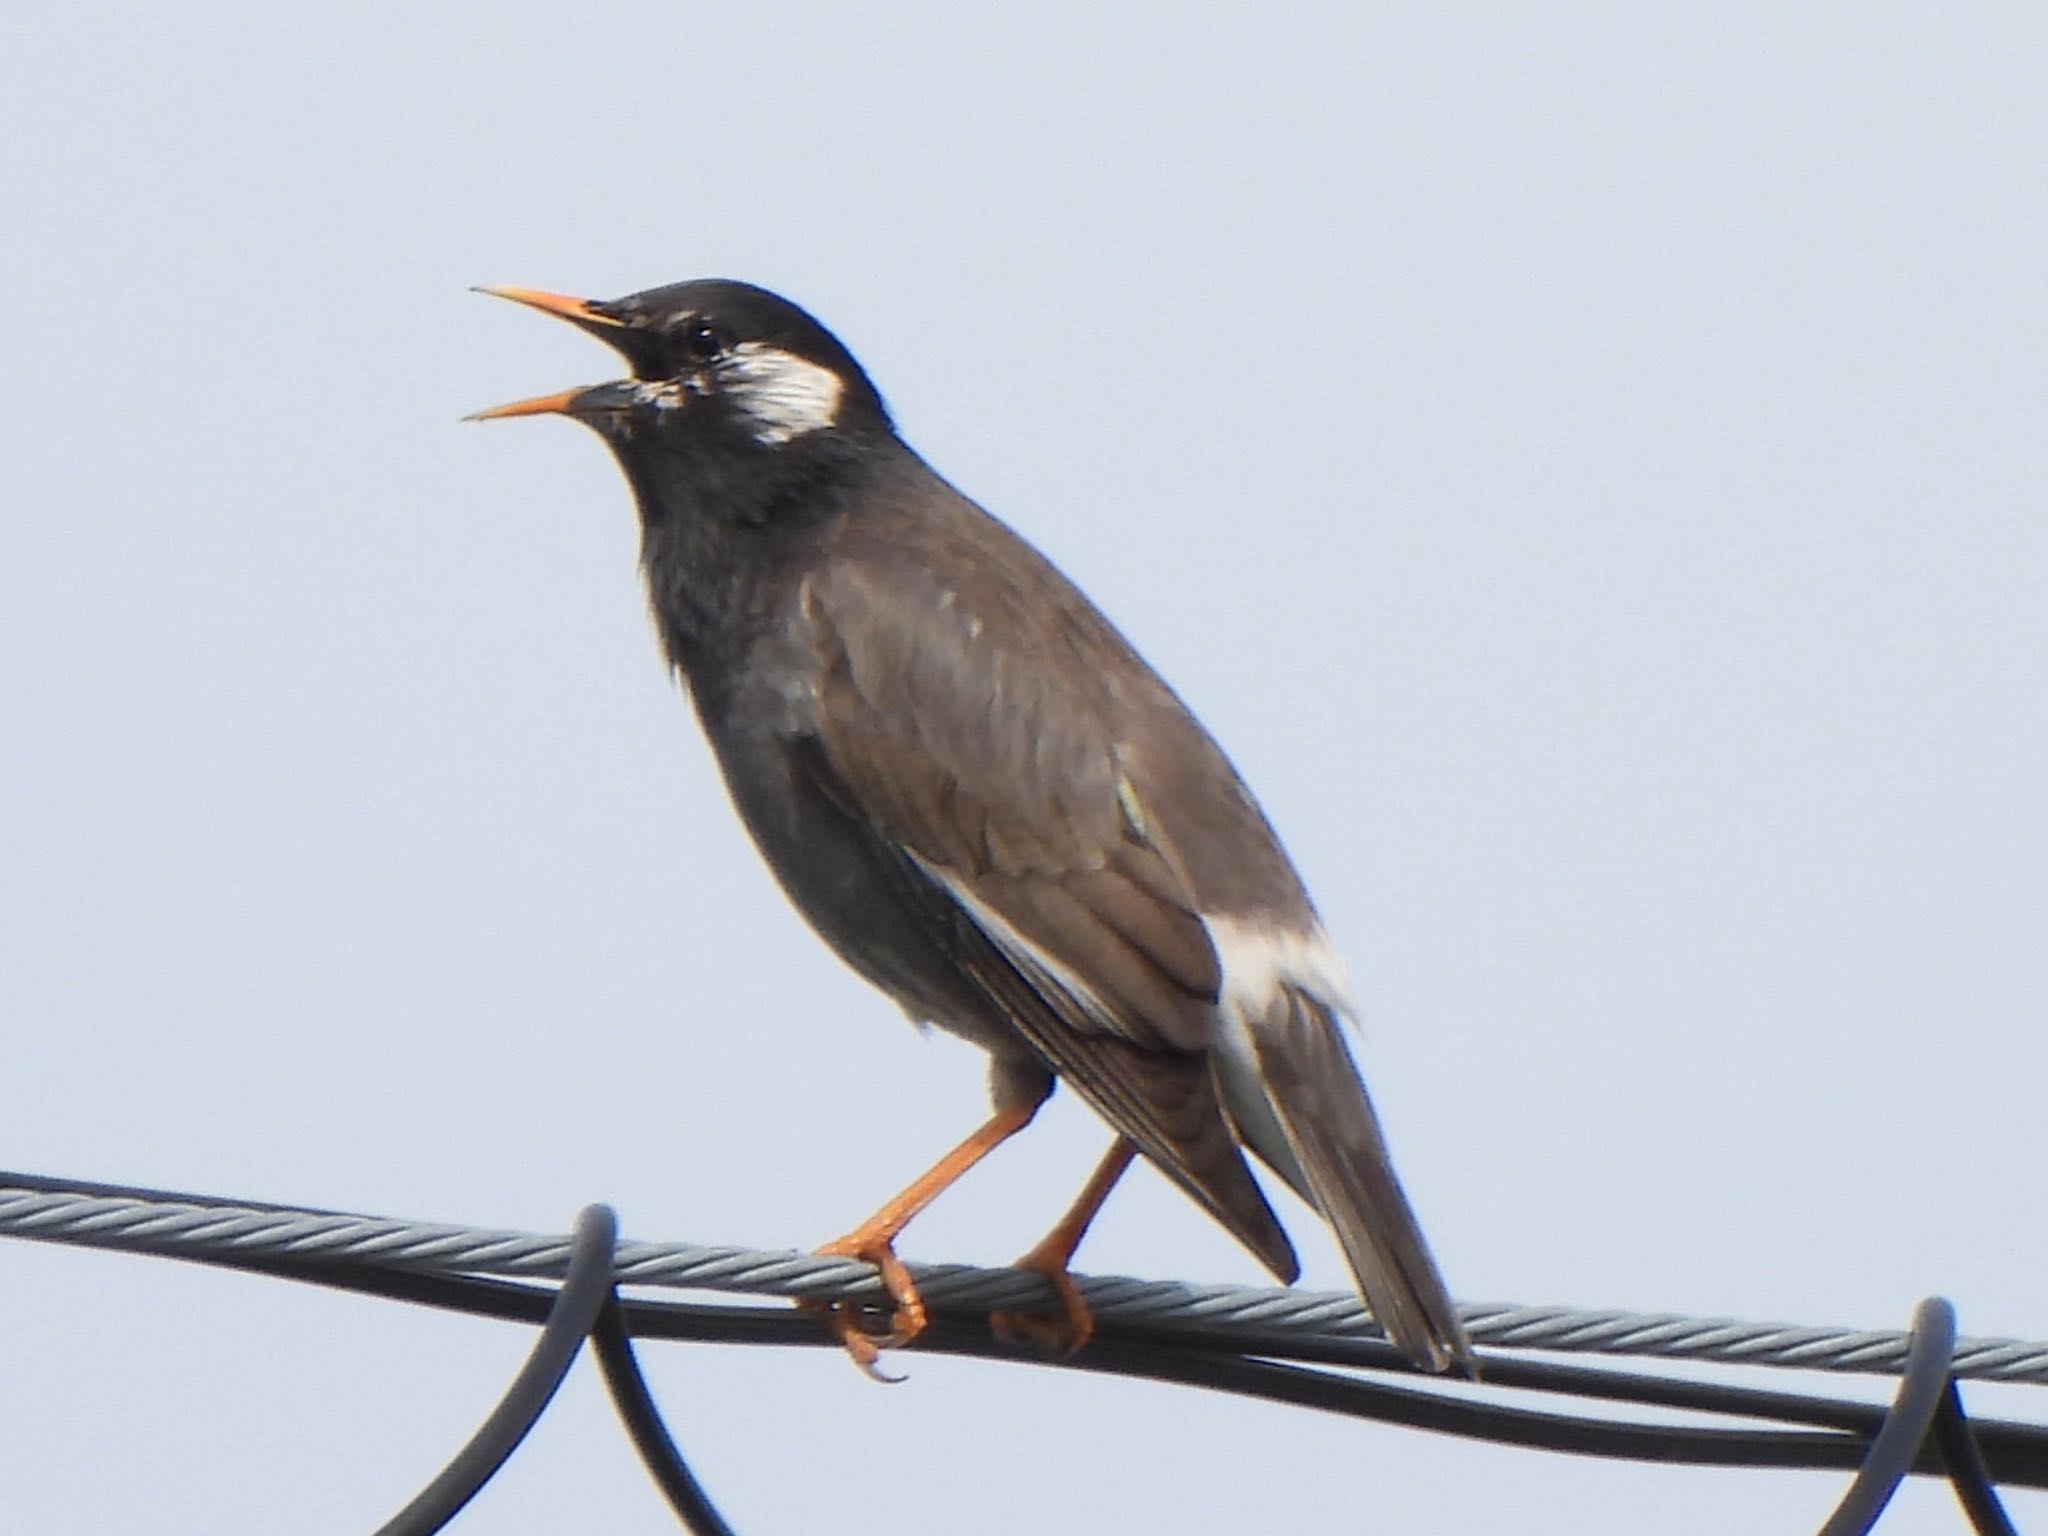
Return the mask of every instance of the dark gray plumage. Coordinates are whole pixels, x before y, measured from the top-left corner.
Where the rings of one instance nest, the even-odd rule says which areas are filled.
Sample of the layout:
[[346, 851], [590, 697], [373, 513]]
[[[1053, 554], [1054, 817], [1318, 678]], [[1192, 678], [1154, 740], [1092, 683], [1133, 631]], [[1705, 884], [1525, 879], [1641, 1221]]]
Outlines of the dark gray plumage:
[[1250, 794], [1196, 720], [1083, 595], [1026, 544], [939, 478], [895, 433], [880, 397], [844, 346], [795, 305], [745, 284], [706, 280], [599, 304], [521, 290], [492, 290], [572, 320], [624, 353], [636, 377], [483, 414], [566, 413], [596, 429], [614, 450], [639, 504], [648, 595], [664, 649], [687, 685], [743, 821], [801, 913], [850, 964], [907, 1009], [989, 1050], [995, 1101], [1027, 1117], [1058, 1076], [1285, 1281], [1298, 1272], [1294, 1253], [1241, 1154], [1247, 1145], [1329, 1220], [1371, 1308], [1401, 1349], [1430, 1370], [1470, 1364], [1469, 1345], [1400, 1187], [1341, 1030], [1350, 1011], [1342, 970], [1298, 879]]

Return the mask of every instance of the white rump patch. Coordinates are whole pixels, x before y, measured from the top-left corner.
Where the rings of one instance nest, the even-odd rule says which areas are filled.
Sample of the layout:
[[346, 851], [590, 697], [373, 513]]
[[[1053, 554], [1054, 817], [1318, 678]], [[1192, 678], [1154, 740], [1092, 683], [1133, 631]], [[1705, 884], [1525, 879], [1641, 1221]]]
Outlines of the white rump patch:
[[720, 382], [742, 412], [753, 422], [755, 439], [767, 445], [782, 445], [809, 433], [834, 427], [844, 390], [843, 380], [833, 371], [780, 348], [756, 341], [736, 344], [716, 366]]
[[1347, 968], [1325, 932], [1311, 920], [1309, 927], [1281, 927], [1251, 919], [1203, 913], [1202, 919], [1218, 957], [1222, 978], [1220, 993], [1221, 1012], [1233, 1019], [1264, 1015], [1284, 986], [1310, 995], [1342, 1018], [1356, 1019]]
[[1255, 1147], [1294, 1189], [1314, 1205], [1306, 1175], [1267, 1092], [1252, 1031], [1252, 1021], [1266, 1018], [1286, 990], [1299, 991], [1321, 1004], [1342, 1024], [1356, 1019], [1347, 969], [1327, 934], [1310, 917], [1306, 928], [1214, 914], [1201, 915], [1217, 955], [1222, 976], [1214, 1057], [1225, 1103], [1241, 1137]]

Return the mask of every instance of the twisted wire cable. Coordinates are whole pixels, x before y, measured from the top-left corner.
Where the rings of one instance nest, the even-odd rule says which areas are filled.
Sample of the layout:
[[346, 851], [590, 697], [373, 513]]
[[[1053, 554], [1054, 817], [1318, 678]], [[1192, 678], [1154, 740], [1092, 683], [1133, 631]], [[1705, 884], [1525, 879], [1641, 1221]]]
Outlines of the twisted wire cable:
[[[568, 1270], [572, 1238], [276, 1206], [0, 1173], [0, 1235], [217, 1262], [265, 1257], [399, 1269], [421, 1274], [558, 1281]], [[1852, 1330], [1634, 1312], [1467, 1302], [1460, 1308], [1473, 1341], [1493, 1348], [1694, 1360], [1848, 1373], [1897, 1374], [1906, 1364], [1911, 1335], [1899, 1330]], [[1077, 1275], [1076, 1282], [1096, 1318], [1168, 1333], [1225, 1336], [1253, 1350], [1259, 1342], [1378, 1339], [1384, 1336], [1354, 1294]], [[617, 1248], [619, 1284], [755, 1296], [886, 1300], [871, 1266], [858, 1260], [690, 1243], [622, 1242]], [[911, 1270], [932, 1312], [978, 1313], [1033, 1306], [1047, 1296], [1043, 1277], [1020, 1270], [913, 1264]], [[1957, 1378], [2048, 1385], [2048, 1341], [1967, 1337], [1956, 1340], [1954, 1373]]]

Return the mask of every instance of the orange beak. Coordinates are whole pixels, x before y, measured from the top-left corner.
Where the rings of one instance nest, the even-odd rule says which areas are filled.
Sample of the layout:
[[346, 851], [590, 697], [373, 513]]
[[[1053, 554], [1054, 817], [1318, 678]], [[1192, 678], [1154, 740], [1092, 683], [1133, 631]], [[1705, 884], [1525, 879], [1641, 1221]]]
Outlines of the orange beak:
[[473, 291], [503, 298], [588, 327], [609, 328], [623, 328], [624, 322], [599, 310], [593, 301], [558, 294], [542, 290], [508, 286], [478, 286]]
[[[528, 288], [483, 286], [473, 291], [503, 298], [566, 320], [620, 350], [626, 350], [641, 333], [594, 301]], [[464, 420], [481, 420], [553, 414], [589, 418], [595, 414], [630, 409], [635, 400], [624, 385], [569, 390], [479, 411]]]
[[603, 418], [633, 411], [643, 406], [643, 385], [627, 380], [564, 391], [479, 411], [463, 419], [483, 420], [545, 415], [561, 415], [591, 424]]
[[474, 412], [464, 417], [463, 421], [474, 421], [551, 414], [570, 414], [573, 403], [584, 391], [580, 389], [570, 389], [555, 394], [527, 399]]

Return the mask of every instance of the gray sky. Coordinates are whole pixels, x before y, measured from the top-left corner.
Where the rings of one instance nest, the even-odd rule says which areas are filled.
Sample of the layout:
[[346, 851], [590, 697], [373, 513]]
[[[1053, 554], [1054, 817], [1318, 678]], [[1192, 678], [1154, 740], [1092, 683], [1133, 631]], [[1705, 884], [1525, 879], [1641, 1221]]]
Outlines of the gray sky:
[[[844, 1230], [983, 1112], [980, 1058], [915, 1034], [802, 930], [752, 856], [646, 631], [627, 497], [598, 442], [564, 423], [458, 426], [471, 408], [607, 377], [613, 360], [570, 330], [463, 291], [507, 281], [604, 296], [692, 275], [746, 276], [809, 304], [867, 363], [916, 447], [1075, 575], [1194, 703], [1263, 797], [1348, 953], [1367, 1005], [1363, 1057], [1425, 1224], [1460, 1295], [1891, 1327], [1940, 1291], [1973, 1333], [2048, 1334], [2038, 1217], [2048, 981], [2048, 212], [2048, 24], [2039, 7], [1352, 7], [1035, 6], [1008, 21], [941, 4], [691, 6], [13, 6], [1, 54], [0, 783], [0, 1163], [58, 1174], [552, 1231], [601, 1198], [640, 1236], [801, 1247]], [[687, 1450], [740, 1529], [1065, 1530], [1811, 1530], [1841, 1479], [1572, 1462], [1162, 1389], [932, 1359], [885, 1392], [827, 1353], [648, 1349], [649, 1370]], [[365, 1531], [403, 1504], [474, 1427], [528, 1347], [524, 1332], [144, 1259], [1, 1245], [0, 1526], [45, 1532]], [[585, 1369], [459, 1531], [671, 1530]], [[910, 1256], [1000, 1263], [1038, 1236], [1104, 1144], [1066, 1097], [911, 1232]], [[1254, 1281], [1232, 1240], [1149, 1172], [1110, 1204], [1084, 1268]], [[1886, 1532], [1959, 1529], [1948, 1494], [1918, 1488]], [[1311, 1284], [1343, 1283], [1329, 1242], [1289, 1204]], [[1972, 1391], [1978, 1409], [2045, 1416], [2040, 1393]]]

